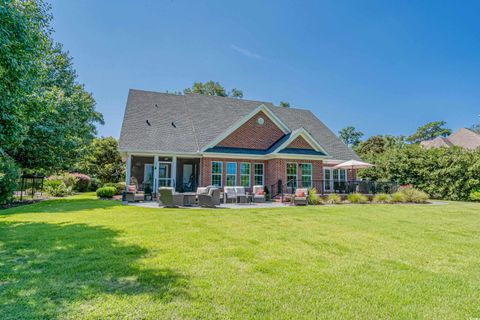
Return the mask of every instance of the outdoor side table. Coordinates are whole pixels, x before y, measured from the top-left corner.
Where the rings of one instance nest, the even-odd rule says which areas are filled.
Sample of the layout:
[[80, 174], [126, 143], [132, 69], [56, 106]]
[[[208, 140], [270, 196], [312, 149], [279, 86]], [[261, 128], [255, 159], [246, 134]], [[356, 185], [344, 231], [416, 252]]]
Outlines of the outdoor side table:
[[152, 194], [144, 194], [144, 201], [152, 201]]
[[184, 193], [184, 198], [183, 202], [184, 206], [192, 206], [196, 204], [196, 193]]

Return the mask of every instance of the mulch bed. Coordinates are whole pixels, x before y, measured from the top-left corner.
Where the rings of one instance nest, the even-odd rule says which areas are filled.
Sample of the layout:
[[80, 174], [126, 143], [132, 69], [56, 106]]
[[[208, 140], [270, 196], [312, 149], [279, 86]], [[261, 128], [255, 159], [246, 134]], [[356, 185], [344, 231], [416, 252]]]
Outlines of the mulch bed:
[[1, 204], [0, 206], [0, 210], [2, 210], [20, 206], [33, 204], [42, 201], [46, 199], [34, 199], [32, 200], [27, 200], [17, 201], [19, 200], [6, 204]]

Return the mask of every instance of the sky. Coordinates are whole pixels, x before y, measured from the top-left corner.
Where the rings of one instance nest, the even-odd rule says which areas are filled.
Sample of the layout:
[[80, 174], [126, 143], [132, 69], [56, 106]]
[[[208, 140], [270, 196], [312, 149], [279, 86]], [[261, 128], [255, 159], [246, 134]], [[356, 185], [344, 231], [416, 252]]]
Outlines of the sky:
[[165, 92], [180, 91], [198, 81], [218, 80], [226, 89], [237, 88], [243, 91], [245, 99], [273, 102], [287, 101], [294, 107], [309, 109], [335, 132], [346, 126], [353, 126], [365, 133], [365, 137], [378, 134], [409, 135], [426, 122], [444, 120], [453, 130], [480, 122], [480, 1], [204, 1], [171, 0], [167, 1], [95, 1], [51, 0], [54, 36], [72, 56], [78, 79], [95, 98], [97, 110], [103, 113], [106, 124], [99, 127], [98, 136], [119, 136], [129, 88]]

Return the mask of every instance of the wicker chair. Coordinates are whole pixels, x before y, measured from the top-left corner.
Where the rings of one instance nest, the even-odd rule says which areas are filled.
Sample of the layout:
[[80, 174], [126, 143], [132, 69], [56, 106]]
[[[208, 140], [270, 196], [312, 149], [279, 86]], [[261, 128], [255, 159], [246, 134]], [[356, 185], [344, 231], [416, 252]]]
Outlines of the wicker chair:
[[204, 207], [211, 207], [213, 208], [220, 204], [220, 189], [216, 188], [209, 188], [207, 194], [198, 194], [198, 200], [199, 206]]
[[183, 199], [184, 195], [182, 194], [174, 194], [174, 189], [170, 187], [163, 187], [159, 188], [159, 195], [160, 195], [158, 199], [159, 203], [159, 206], [163, 206], [165, 207], [172, 208], [180, 206], [183, 206]]
[[[308, 205], [308, 189], [306, 188], [298, 188], [295, 193], [292, 197], [292, 203], [295, 205]], [[297, 196], [297, 194], [301, 194], [299, 193], [303, 193], [303, 196]]]
[[247, 202], [247, 198], [246, 194], [245, 189], [244, 187], [234, 187], [238, 203], [245, 203]]
[[[257, 186], [253, 186], [253, 201], [256, 203], [261, 203], [265, 202], [264, 186], [262, 185], [255, 185]], [[262, 190], [261, 194], [257, 194], [257, 192], [260, 190]]]
[[143, 201], [145, 197], [144, 196], [144, 192], [142, 191], [138, 191], [138, 189], [136, 185], [135, 184], [131, 184], [125, 192], [125, 200], [128, 202]]
[[227, 203], [228, 203], [229, 199], [233, 204], [233, 202], [237, 202], [237, 198], [236, 194], [235, 189], [234, 187], [225, 187], [224, 190], [224, 198], [225, 196], [224, 202]]

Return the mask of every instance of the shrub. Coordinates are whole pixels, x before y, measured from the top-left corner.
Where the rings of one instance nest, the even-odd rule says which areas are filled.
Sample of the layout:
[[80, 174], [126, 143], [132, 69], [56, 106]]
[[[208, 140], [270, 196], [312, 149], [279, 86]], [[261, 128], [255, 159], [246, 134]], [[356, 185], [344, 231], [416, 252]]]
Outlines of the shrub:
[[89, 190], [90, 191], [95, 191], [102, 186], [102, 184], [100, 180], [98, 178], [92, 177], [90, 181]]
[[116, 189], [115, 187], [110, 187], [106, 186], [108, 187], [103, 187], [96, 190], [96, 193], [99, 198], [111, 198], [115, 195], [117, 190]]
[[311, 205], [318, 205], [322, 203], [322, 201], [320, 197], [319, 197], [317, 193], [317, 189], [314, 187], [313, 187], [308, 190], [308, 203]]
[[368, 198], [364, 195], [359, 193], [352, 193], [347, 196], [347, 200], [351, 203], [358, 204], [363, 204], [368, 202]]
[[399, 192], [403, 194], [406, 202], [413, 203], [423, 203], [427, 202], [428, 198], [429, 198], [427, 194], [424, 192], [410, 186], [406, 186], [408, 187], [404, 187], [400, 188]]
[[480, 190], [478, 191], [472, 191], [469, 196], [469, 199], [472, 201], [480, 201]]
[[5, 203], [9, 202], [13, 199], [13, 195], [16, 188], [17, 182], [19, 175], [19, 170], [14, 161], [7, 155], [0, 151], [0, 203]]
[[65, 173], [61, 175], [53, 175], [48, 177], [44, 182], [44, 189], [46, 193], [52, 196], [57, 197], [61, 197], [72, 194], [74, 186], [76, 185], [77, 179], [73, 174]]
[[339, 204], [343, 201], [341, 201], [341, 197], [339, 195], [335, 194], [332, 193], [327, 196], [327, 198], [326, 202], [330, 204]]
[[116, 183], [107, 183], [102, 186], [105, 187], [111, 187], [115, 188], [115, 195], [119, 195], [123, 193], [125, 191], [126, 187], [125, 182], [120, 182]]
[[404, 194], [400, 192], [395, 192], [397, 193], [393, 193], [391, 199], [389, 200], [393, 203], [401, 203], [405, 202], [405, 198]]
[[76, 178], [76, 182], [74, 186], [74, 189], [79, 192], [84, 192], [88, 191], [91, 179], [90, 176], [80, 173], [72, 173], [71, 175]]
[[384, 193], [379, 193], [381, 194], [376, 194], [373, 199], [373, 202], [376, 203], [386, 203], [390, 202], [390, 197], [389, 195]]

